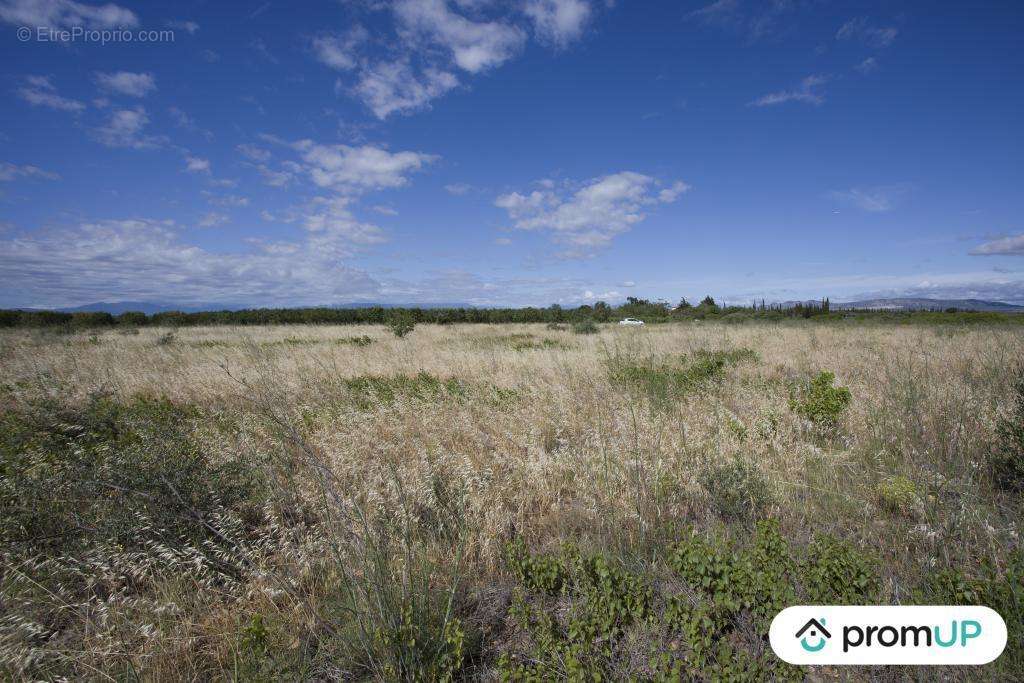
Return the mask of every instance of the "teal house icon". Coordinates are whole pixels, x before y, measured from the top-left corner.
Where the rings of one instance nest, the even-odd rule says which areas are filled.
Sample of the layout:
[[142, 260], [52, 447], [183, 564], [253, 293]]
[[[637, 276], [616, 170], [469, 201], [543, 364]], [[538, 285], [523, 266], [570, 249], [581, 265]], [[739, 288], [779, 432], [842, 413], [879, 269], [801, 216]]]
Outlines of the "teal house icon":
[[[823, 617], [820, 621], [817, 619], [811, 619], [797, 632], [795, 637], [800, 639], [801, 645], [803, 649], [809, 652], [817, 652], [823, 649], [831, 635], [824, 625], [825, 620]], [[813, 642], [807, 642], [809, 638]]]

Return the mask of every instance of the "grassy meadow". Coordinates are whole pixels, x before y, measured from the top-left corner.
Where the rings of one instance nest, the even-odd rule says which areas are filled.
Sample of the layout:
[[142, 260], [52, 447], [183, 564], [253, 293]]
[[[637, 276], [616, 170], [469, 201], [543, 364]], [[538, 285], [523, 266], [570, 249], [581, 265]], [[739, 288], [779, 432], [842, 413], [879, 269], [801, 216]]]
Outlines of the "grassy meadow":
[[19, 680], [87, 679], [394, 680], [904, 680], [907, 669], [800, 669], [779, 662], [767, 647], [767, 625], [778, 610], [790, 604], [987, 604], [1007, 621], [1011, 640], [999, 661], [979, 669], [912, 670], [917, 679], [1008, 680], [1024, 678], [1024, 560], [1020, 541], [1024, 463], [1024, 336], [1018, 326], [842, 324], [793, 321], [729, 325], [698, 320], [632, 329], [602, 324], [596, 333], [549, 325], [420, 325], [401, 339], [380, 325], [152, 328], [85, 331], [11, 330], [0, 335], [0, 678]]

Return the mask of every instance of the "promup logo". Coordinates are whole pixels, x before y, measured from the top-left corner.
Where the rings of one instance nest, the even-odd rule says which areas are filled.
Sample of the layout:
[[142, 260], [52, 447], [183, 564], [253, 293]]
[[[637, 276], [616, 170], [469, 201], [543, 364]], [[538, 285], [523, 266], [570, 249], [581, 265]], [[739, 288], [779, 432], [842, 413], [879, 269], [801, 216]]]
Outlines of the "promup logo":
[[[796, 634], [796, 638], [800, 639], [801, 646], [808, 652], [817, 652], [823, 649], [831, 636], [824, 626], [825, 618], [820, 619], [810, 619]], [[817, 636], [817, 640], [814, 645], [808, 644], [808, 638], [815, 639]]]
[[772, 622], [769, 635], [772, 648], [782, 660], [799, 665], [827, 664], [832, 665], [898, 664], [911, 665], [979, 665], [994, 661], [1004, 649], [1007, 639], [1006, 624], [997, 613], [987, 607], [925, 606], [802, 606], [788, 608], [779, 613]]

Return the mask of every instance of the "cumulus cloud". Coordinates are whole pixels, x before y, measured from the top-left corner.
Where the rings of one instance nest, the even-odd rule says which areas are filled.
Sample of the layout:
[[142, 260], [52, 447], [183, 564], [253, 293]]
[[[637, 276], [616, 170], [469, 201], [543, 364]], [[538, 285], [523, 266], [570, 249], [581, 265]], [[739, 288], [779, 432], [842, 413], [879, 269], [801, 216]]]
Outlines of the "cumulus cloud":
[[881, 186], [866, 188], [853, 188], [845, 190], [835, 190], [828, 193], [829, 197], [835, 201], [869, 212], [876, 213], [888, 212], [894, 209], [900, 198], [910, 190], [909, 184], [899, 184], [897, 185]]
[[163, 137], [145, 135], [144, 130], [150, 120], [145, 110], [141, 107], [113, 111], [106, 124], [93, 131], [95, 138], [106, 146], [139, 149], [156, 147], [167, 141]]
[[92, 5], [71, 0], [0, 0], [0, 20], [15, 25], [35, 27], [66, 28], [81, 27], [92, 29], [99, 29], [137, 26], [139, 22], [137, 17], [132, 11], [114, 4]]
[[186, 162], [186, 171], [193, 173], [210, 174], [210, 162], [206, 159], [191, 156], [187, 156], [185, 160]]
[[835, 37], [839, 40], [858, 40], [876, 49], [884, 48], [892, 44], [898, 34], [898, 30], [894, 27], [881, 27], [872, 25], [866, 17], [859, 17], [845, 23], [838, 31]]
[[988, 256], [995, 255], [1001, 255], [1024, 256], [1024, 234], [1019, 235], [1014, 235], [986, 242], [978, 246], [969, 252], [972, 255]]
[[430, 101], [457, 87], [459, 82], [456, 76], [450, 72], [433, 68], [428, 68], [418, 73], [407, 62], [394, 61], [377, 63], [364, 69], [353, 91], [371, 110], [378, 118], [383, 120], [393, 113], [408, 113], [426, 108]]
[[345, 145], [322, 145], [309, 140], [302, 140], [292, 145], [300, 154], [310, 177], [317, 186], [334, 190], [346, 194], [353, 194], [369, 190], [400, 187], [407, 184], [409, 174], [419, 170], [436, 160], [437, 156], [416, 152], [405, 151], [393, 153], [381, 148], [368, 145], [353, 147]]
[[656, 178], [633, 172], [626, 171], [589, 180], [573, 192], [560, 192], [549, 184], [527, 194], [513, 192], [499, 196], [495, 202], [496, 206], [507, 211], [514, 227], [521, 230], [538, 230], [550, 232], [556, 242], [568, 245], [569, 249], [564, 255], [569, 257], [586, 256], [596, 249], [607, 246], [615, 236], [627, 231], [646, 218], [645, 209], [657, 204], [673, 202], [690, 187], [679, 181], [662, 190]]
[[350, 70], [355, 68], [358, 63], [356, 52], [358, 46], [368, 38], [369, 34], [362, 26], [356, 26], [343, 35], [333, 34], [323, 34], [316, 37], [312, 40], [312, 47], [314, 54], [319, 61], [332, 68], [339, 70]]
[[458, 72], [475, 75], [500, 66], [520, 53], [527, 40], [529, 25], [540, 40], [561, 47], [578, 38], [593, 12], [590, 0], [525, 0], [516, 13], [501, 4], [487, 0], [395, 0], [373, 5], [375, 9], [389, 9], [396, 38], [382, 54], [369, 55], [367, 32], [360, 26], [345, 34], [323, 33], [312, 40], [312, 52], [318, 61], [336, 70], [353, 74], [352, 79], [338, 77], [334, 91], [347, 93], [362, 101], [380, 120], [395, 114], [406, 114], [428, 108], [431, 102], [460, 85]]
[[460, 68], [471, 73], [477, 73], [504, 63], [518, 52], [525, 41], [525, 33], [514, 25], [498, 21], [474, 21], [451, 10], [446, 0], [399, 0], [392, 6], [401, 31], [413, 40], [424, 40], [449, 51], [455, 64]]
[[811, 104], [817, 106], [823, 104], [825, 100], [824, 96], [815, 89], [827, 82], [828, 78], [820, 75], [811, 75], [802, 80], [799, 87], [795, 89], [781, 91], [765, 95], [751, 102], [750, 106], [762, 107], [772, 106], [794, 101]]
[[32, 165], [23, 165], [21, 166], [6, 162], [0, 164], [0, 182], [9, 182], [19, 178], [32, 178], [48, 180], [60, 180], [60, 175], [47, 171]]
[[591, 6], [583, 0], [528, 0], [524, 11], [533, 23], [535, 32], [541, 39], [558, 46], [563, 47], [580, 37], [591, 14]]
[[85, 104], [79, 101], [66, 98], [58, 94], [56, 88], [51, 82], [49, 77], [43, 76], [28, 76], [25, 80], [27, 84], [17, 90], [17, 94], [25, 101], [36, 106], [42, 106], [57, 110], [65, 111], [78, 112], [85, 109]]
[[303, 231], [303, 238], [292, 242], [253, 242], [247, 250], [239, 252], [211, 252], [183, 241], [173, 222], [142, 219], [86, 222], [78, 226], [0, 241], [0, 280], [19, 283], [18, 300], [11, 299], [15, 292], [5, 292], [6, 305], [61, 306], [104, 300], [151, 300], [187, 303], [249, 302], [261, 305], [303, 305], [326, 304], [378, 296], [380, 285], [367, 274], [346, 264], [342, 259], [354, 253], [346, 238], [320, 230]]
[[102, 89], [128, 96], [140, 98], [145, 96], [156, 88], [155, 78], [149, 73], [136, 73], [124, 71], [112, 73], [99, 72], [95, 74], [95, 80]]

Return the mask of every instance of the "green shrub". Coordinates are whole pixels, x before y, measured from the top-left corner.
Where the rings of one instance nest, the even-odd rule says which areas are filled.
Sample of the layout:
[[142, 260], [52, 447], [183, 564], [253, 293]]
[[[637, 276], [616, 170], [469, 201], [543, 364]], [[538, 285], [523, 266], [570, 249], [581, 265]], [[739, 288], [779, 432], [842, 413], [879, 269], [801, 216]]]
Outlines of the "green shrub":
[[415, 328], [416, 322], [412, 315], [404, 311], [389, 314], [387, 321], [387, 326], [397, 338], [403, 338]]
[[808, 384], [800, 388], [796, 394], [790, 398], [790, 409], [817, 425], [828, 428], [834, 427], [841, 414], [851, 402], [852, 396], [848, 388], [832, 386], [835, 380], [834, 374], [824, 370]]
[[700, 477], [701, 483], [710, 496], [712, 507], [726, 520], [750, 521], [754, 518], [764, 516], [775, 500], [774, 492], [771, 484], [757, 466], [741, 458], [734, 458], [727, 462], [715, 464], [706, 469]]
[[609, 375], [612, 383], [644, 396], [655, 406], [665, 408], [689, 393], [708, 388], [724, 379], [726, 368], [745, 361], [756, 359], [756, 353], [748, 349], [740, 349], [724, 351], [709, 351], [701, 349], [687, 355], [664, 361], [659, 361], [651, 358], [642, 363], [630, 358], [616, 357], [609, 360]]
[[881, 506], [890, 513], [908, 516], [912, 514], [914, 506], [918, 499], [917, 489], [914, 482], [905, 476], [900, 475], [887, 478], [880, 483], [877, 490], [878, 498]]
[[587, 319], [573, 323], [572, 328], [573, 333], [580, 335], [584, 335], [595, 334], [599, 332], [599, 328], [593, 320]]
[[350, 345], [358, 347], [366, 347], [372, 344], [374, 340], [367, 335], [362, 335], [358, 336], [347, 337], [335, 340], [334, 343], [341, 345]]
[[1013, 492], [1024, 491], [1024, 364], [1016, 370], [1016, 377], [1013, 385], [1012, 408], [1010, 415], [1000, 418], [996, 426], [996, 441], [990, 452], [989, 459], [989, 467], [993, 480], [999, 488]]
[[387, 405], [395, 403], [396, 399], [403, 396], [421, 400], [439, 400], [446, 397], [461, 399], [467, 395], [467, 386], [455, 377], [443, 380], [425, 372], [421, 372], [415, 375], [378, 376], [368, 375], [342, 380], [356, 406], [362, 409], [369, 409], [379, 404]]
[[134, 327], [145, 326], [148, 322], [148, 318], [145, 313], [138, 311], [127, 311], [118, 315], [115, 322], [120, 326]]
[[96, 397], [83, 406], [61, 405], [50, 401], [6, 413], [0, 421], [0, 500], [5, 512], [0, 518], [0, 540], [30, 553], [62, 551], [97, 542], [113, 542], [129, 548], [140, 542], [139, 519], [143, 519], [169, 537], [203, 539], [209, 532], [202, 519], [222, 508], [248, 504], [258, 488], [257, 473], [240, 462], [219, 463], [211, 459], [188, 430], [197, 410], [162, 399], [138, 398], [124, 405], [105, 397]]
[[803, 566], [805, 586], [812, 604], [866, 604], [875, 599], [881, 587], [879, 575], [880, 566], [877, 558], [856, 548], [850, 544], [828, 535], [818, 535], [810, 545]]

